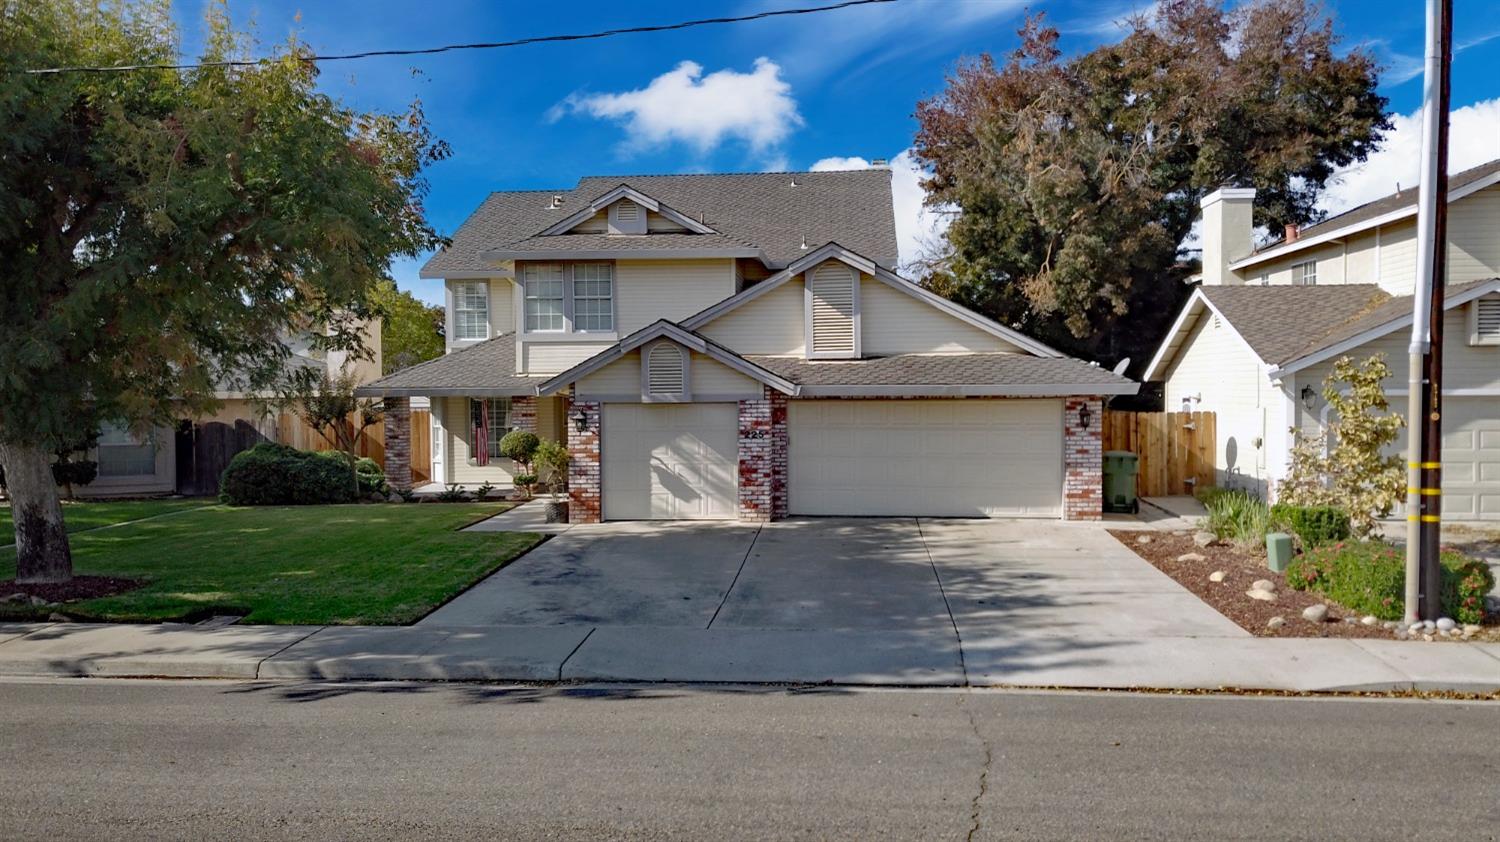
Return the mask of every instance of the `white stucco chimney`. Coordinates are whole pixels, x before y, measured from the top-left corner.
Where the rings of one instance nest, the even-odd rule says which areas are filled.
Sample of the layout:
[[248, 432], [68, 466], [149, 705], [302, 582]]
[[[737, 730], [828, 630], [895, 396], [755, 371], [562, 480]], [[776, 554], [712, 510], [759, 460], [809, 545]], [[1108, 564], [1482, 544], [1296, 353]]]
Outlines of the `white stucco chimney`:
[[1207, 285], [1235, 285], [1244, 283], [1243, 279], [1229, 269], [1229, 264], [1249, 255], [1252, 250], [1254, 189], [1223, 187], [1205, 196], [1200, 203], [1202, 210], [1202, 284]]

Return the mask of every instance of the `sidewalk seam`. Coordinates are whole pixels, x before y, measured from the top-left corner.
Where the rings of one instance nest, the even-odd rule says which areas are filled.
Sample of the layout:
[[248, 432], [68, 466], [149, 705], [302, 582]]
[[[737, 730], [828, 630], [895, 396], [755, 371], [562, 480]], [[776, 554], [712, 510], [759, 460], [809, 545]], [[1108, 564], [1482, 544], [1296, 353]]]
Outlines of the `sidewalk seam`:
[[705, 630], [711, 629], [713, 623], [725, 605], [744, 569], [765, 524], [759, 524], [754, 533], [735, 575], [711, 618]]
[[921, 542], [939, 588], [950, 622], [955, 634], [962, 677], [964, 686], [969, 688], [970, 684], [961, 634], [956, 624], [941, 576], [937, 569], [920, 522], [920, 518], [913, 518]]
[[311, 632], [289, 643], [285, 646], [257, 661], [254, 678], [259, 680], [262, 668], [265, 662], [283, 653], [292, 647], [329, 628], [328, 626], [322, 626], [315, 629]]
[[563, 681], [563, 670], [566, 664], [582, 647], [597, 629], [599, 627], [592, 627], [579, 642], [559, 664], [557, 681]]

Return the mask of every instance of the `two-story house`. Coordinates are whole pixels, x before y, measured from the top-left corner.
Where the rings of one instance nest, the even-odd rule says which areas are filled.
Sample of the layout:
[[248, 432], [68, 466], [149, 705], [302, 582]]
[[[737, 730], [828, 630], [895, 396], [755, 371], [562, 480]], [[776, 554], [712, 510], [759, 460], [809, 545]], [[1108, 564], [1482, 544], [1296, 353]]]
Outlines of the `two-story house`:
[[929, 292], [894, 273], [897, 255], [889, 170], [607, 177], [583, 178], [573, 190], [492, 193], [421, 272], [446, 283], [449, 354], [367, 385], [360, 393], [385, 399], [387, 475], [395, 485], [410, 484], [410, 399], [426, 397], [432, 405], [431, 477], [446, 484], [508, 483], [515, 466], [498, 454], [499, 439], [510, 429], [529, 429], [567, 444], [571, 458], [568, 484], [573, 519], [770, 519], [792, 514], [1021, 516], [1097, 518], [1100, 506], [1100, 397], [1135, 392], [1137, 384], [1052, 349]]
[[[1408, 350], [1417, 275], [1416, 241], [1417, 189], [1413, 186], [1298, 231], [1259, 249], [1253, 248], [1252, 189], [1221, 189], [1202, 199], [1203, 278], [1150, 363], [1144, 379], [1164, 381], [1166, 408], [1212, 411], [1217, 414], [1219, 484], [1245, 487], [1273, 497], [1275, 482], [1285, 475], [1295, 430], [1315, 435], [1329, 423], [1323, 385], [1335, 359], [1346, 354], [1359, 360], [1381, 352], [1393, 371], [1385, 390], [1396, 411], [1406, 411]], [[1444, 360], [1443, 511], [1445, 520], [1500, 520], [1500, 160], [1450, 177]]]

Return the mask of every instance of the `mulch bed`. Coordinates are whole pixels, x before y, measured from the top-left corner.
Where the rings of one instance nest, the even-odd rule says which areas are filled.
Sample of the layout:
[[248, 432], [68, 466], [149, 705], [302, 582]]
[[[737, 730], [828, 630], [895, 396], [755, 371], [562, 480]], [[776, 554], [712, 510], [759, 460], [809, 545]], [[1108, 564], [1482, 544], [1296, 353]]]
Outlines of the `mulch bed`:
[[[1393, 633], [1380, 625], [1366, 626], [1358, 622], [1358, 614], [1315, 593], [1294, 590], [1287, 584], [1284, 574], [1273, 572], [1266, 567], [1264, 557], [1248, 554], [1228, 545], [1217, 544], [1198, 548], [1190, 534], [1151, 531], [1110, 530], [1110, 534], [1243, 629], [1260, 637], [1391, 638]], [[1274, 603], [1255, 600], [1246, 595], [1252, 582], [1262, 579], [1275, 582], [1277, 599]], [[1316, 604], [1326, 604], [1329, 608], [1327, 620], [1313, 624], [1302, 617], [1303, 609]], [[1278, 629], [1268, 628], [1268, 621], [1278, 615], [1287, 622]], [[1222, 583], [1210, 582], [1209, 575], [1222, 570], [1226, 575]], [[1179, 557], [1194, 553], [1203, 556], [1203, 560], [1178, 561]], [[1139, 543], [1142, 536], [1150, 537], [1150, 543]]]
[[[146, 584], [143, 580], [116, 577], [79, 575], [67, 583], [51, 584], [21, 584], [12, 579], [0, 580], [0, 614], [8, 615], [46, 613], [48, 606], [33, 606], [28, 603], [11, 603], [2, 601], [18, 593], [43, 599], [48, 603], [67, 603], [104, 597], [134, 590]], [[53, 610], [61, 606], [53, 606]]]

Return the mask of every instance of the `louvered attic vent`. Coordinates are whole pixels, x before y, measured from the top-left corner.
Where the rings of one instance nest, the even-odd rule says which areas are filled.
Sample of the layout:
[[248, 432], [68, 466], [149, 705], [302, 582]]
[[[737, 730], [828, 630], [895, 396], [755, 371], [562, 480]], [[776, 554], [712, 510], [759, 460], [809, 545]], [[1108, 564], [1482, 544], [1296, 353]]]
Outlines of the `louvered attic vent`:
[[1500, 345], [1500, 297], [1486, 297], [1474, 301], [1471, 306], [1470, 319], [1470, 345]]
[[648, 394], [653, 397], [683, 397], [685, 392], [685, 366], [683, 349], [668, 342], [661, 342], [651, 347], [646, 357], [646, 378]]
[[647, 234], [647, 222], [645, 210], [642, 206], [629, 198], [622, 198], [610, 205], [608, 217], [609, 233], [614, 234]]
[[837, 358], [857, 356], [857, 332], [855, 314], [858, 276], [846, 265], [830, 262], [817, 267], [808, 277], [809, 337], [809, 357]]

